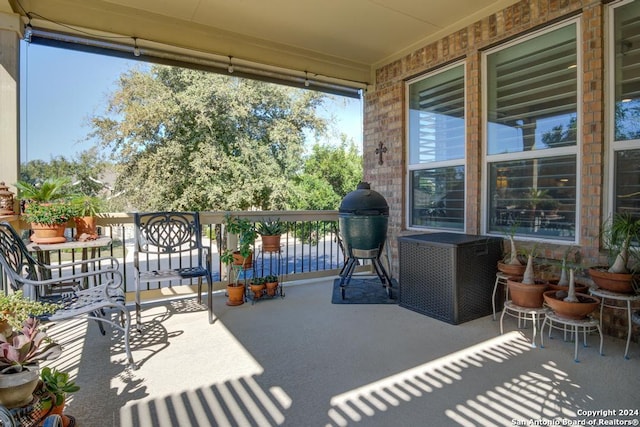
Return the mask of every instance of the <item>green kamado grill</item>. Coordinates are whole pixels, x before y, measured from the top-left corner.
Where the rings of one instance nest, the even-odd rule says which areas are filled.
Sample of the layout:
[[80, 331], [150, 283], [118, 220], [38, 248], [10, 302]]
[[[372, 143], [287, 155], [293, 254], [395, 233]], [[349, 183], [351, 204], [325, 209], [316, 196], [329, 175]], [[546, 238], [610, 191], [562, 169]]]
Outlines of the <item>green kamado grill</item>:
[[343, 199], [339, 208], [339, 221], [340, 233], [347, 259], [340, 273], [340, 284], [342, 300], [345, 298], [345, 289], [348, 285], [355, 269], [361, 259], [371, 261], [378, 277], [387, 290], [387, 294], [391, 299], [391, 281], [386, 271], [380, 261], [380, 257], [386, 240], [388, 221], [389, 207], [384, 197], [376, 191], [371, 190], [369, 182], [362, 182], [358, 184], [357, 189], [347, 194]]

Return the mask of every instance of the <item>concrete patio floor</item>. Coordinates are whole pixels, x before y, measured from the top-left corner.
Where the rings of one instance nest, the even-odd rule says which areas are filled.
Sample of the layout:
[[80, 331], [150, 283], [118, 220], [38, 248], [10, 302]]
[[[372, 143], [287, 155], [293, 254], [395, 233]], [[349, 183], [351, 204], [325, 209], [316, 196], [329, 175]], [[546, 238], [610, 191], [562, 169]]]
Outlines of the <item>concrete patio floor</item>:
[[[579, 347], [579, 364], [573, 361], [574, 345], [555, 330], [551, 341], [545, 336], [545, 348], [531, 348], [531, 329], [518, 329], [516, 318], [505, 317], [505, 334], [499, 334], [499, 323], [489, 316], [453, 326], [395, 305], [331, 305], [332, 279], [285, 286], [286, 297], [228, 308], [224, 294], [214, 295], [215, 324], [208, 324], [206, 309], [191, 298], [144, 306], [145, 333], [133, 335], [132, 348], [139, 370], [126, 370], [124, 353], [120, 338], [101, 336], [95, 323], [69, 322], [51, 326], [50, 335], [65, 346], [62, 357], [48, 364], [71, 372], [81, 390], [70, 397], [67, 410], [83, 427], [104, 426], [420, 426], [525, 425], [530, 420], [572, 419], [603, 425], [599, 420], [639, 420], [639, 414], [621, 415], [616, 411], [640, 409], [638, 389], [640, 374], [640, 347], [632, 342], [629, 361], [623, 358], [625, 341], [604, 337], [604, 357], [598, 354], [598, 336], [588, 336], [589, 347]], [[612, 416], [591, 415], [586, 411], [613, 411]]]

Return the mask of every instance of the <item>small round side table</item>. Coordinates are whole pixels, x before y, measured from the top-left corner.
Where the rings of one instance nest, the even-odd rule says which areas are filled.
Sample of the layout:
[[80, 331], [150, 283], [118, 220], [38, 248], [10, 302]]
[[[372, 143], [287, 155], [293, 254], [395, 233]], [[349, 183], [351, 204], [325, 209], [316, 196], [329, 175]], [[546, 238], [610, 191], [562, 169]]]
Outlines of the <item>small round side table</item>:
[[500, 319], [500, 334], [503, 334], [503, 321], [505, 314], [518, 318], [518, 325], [520, 328], [520, 321], [531, 319], [533, 325], [532, 348], [536, 347], [535, 339], [536, 340], [537, 331], [541, 317], [544, 317], [548, 311], [548, 309], [542, 307], [538, 308], [531, 308], [519, 306], [515, 304], [510, 300], [506, 300], [504, 305]]
[[583, 346], [587, 348], [586, 336], [588, 332], [598, 331], [600, 339], [600, 355], [602, 355], [603, 343], [602, 333], [599, 320], [588, 317], [584, 319], [569, 319], [558, 316], [555, 312], [549, 311], [546, 315], [540, 331], [541, 337], [541, 347], [544, 347], [544, 331], [545, 325], [549, 324], [549, 337], [551, 337], [551, 329], [562, 329], [565, 333], [565, 341], [566, 337], [567, 327], [569, 327], [569, 332], [573, 333], [575, 342], [574, 359], [575, 362], [579, 362], [578, 357], [578, 349], [579, 333], [581, 329], [583, 333]]
[[505, 290], [505, 301], [508, 300], [508, 286], [507, 282], [508, 276], [504, 273], [498, 271], [496, 274], [496, 278], [492, 294], [492, 298], [493, 318], [494, 322], [496, 319], [496, 299], [495, 301], [497, 290], [499, 285], [503, 286]]
[[[595, 296], [600, 297], [601, 301], [600, 312], [600, 327], [602, 327], [602, 316], [604, 307], [615, 309], [627, 309], [627, 321], [628, 327], [627, 338], [624, 356], [625, 359], [629, 359], [628, 354], [631, 336], [632, 334], [632, 309], [631, 304], [636, 301], [640, 301], [640, 295], [618, 293], [598, 288], [590, 289], [590, 293]], [[624, 307], [608, 304], [605, 303], [605, 299], [626, 302], [626, 306]]]

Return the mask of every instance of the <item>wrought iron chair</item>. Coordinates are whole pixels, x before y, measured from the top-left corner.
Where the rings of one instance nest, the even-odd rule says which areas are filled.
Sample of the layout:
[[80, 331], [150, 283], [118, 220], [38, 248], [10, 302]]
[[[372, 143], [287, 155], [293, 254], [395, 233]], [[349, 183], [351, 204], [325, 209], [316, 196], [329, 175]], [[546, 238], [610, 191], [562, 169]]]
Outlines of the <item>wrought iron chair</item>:
[[199, 212], [152, 212], [152, 213], [134, 213], [135, 232], [134, 271], [136, 310], [136, 327], [140, 332], [142, 327], [140, 293], [143, 286], [156, 282], [174, 281], [179, 283], [183, 281], [197, 279], [198, 287], [198, 304], [202, 302], [202, 279], [207, 280], [208, 290], [207, 302], [208, 306], [209, 323], [213, 323], [212, 296], [212, 288], [211, 257], [209, 249], [203, 246], [202, 239]]
[[[101, 333], [105, 335], [103, 324], [109, 324], [123, 333], [125, 353], [130, 367], [136, 369], [130, 348], [129, 336], [131, 320], [130, 314], [125, 305], [125, 297], [122, 287], [123, 279], [118, 267], [118, 261], [112, 257], [103, 257], [86, 260], [51, 265], [40, 262], [30, 254], [24, 242], [8, 222], [1, 222], [0, 227], [0, 266], [13, 291], [22, 290], [24, 296], [35, 300], [58, 303], [62, 307], [55, 312], [38, 317], [43, 321], [58, 321], [84, 317], [98, 321]], [[94, 284], [85, 289], [82, 285], [86, 278], [94, 278]], [[115, 321], [110, 315], [106, 314], [106, 310], [116, 311]], [[77, 272], [84, 266], [88, 266], [87, 271]]]

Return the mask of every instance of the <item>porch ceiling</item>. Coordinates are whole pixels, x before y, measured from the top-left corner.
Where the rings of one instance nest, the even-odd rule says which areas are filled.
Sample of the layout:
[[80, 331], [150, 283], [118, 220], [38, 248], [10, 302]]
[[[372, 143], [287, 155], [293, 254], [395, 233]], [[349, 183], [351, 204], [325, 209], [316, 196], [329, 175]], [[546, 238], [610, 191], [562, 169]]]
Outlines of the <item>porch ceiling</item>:
[[358, 82], [371, 82], [372, 71], [377, 67], [513, 3], [518, 0], [241, 0], [0, 0], [0, 11], [10, 5], [13, 12], [23, 15], [27, 12], [31, 14], [34, 28], [52, 29], [68, 32], [70, 27], [95, 33], [137, 37], [139, 47], [151, 46], [156, 43], [234, 59]]

